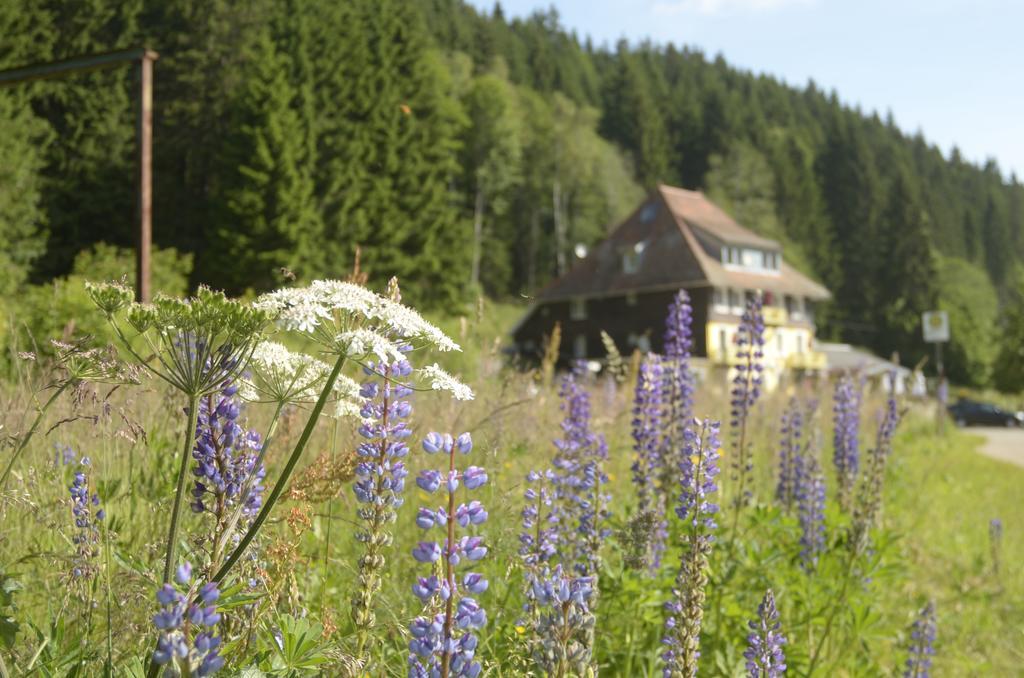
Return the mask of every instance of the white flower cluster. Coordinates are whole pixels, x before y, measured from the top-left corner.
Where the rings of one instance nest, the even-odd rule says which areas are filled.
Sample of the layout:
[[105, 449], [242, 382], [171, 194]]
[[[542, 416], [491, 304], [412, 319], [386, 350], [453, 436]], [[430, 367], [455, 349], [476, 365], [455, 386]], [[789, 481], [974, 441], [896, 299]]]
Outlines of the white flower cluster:
[[[261, 296], [255, 302], [256, 308], [270, 313], [283, 328], [312, 335], [323, 343], [344, 338], [354, 328], [374, 330], [382, 340], [384, 335], [394, 335], [406, 341], [423, 341], [442, 351], [461, 350], [455, 342], [413, 309], [379, 295], [359, 285], [335, 280], [317, 280], [306, 288], [281, 289]], [[379, 340], [369, 341], [365, 334], [360, 344], [364, 348], [370, 346], [383, 346]]]
[[430, 385], [431, 389], [437, 391], [449, 391], [456, 400], [471, 400], [475, 397], [472, 389], [467, 385], [459, 381], [435, 363], [435, 364], [417, 370], [418, 376]]
[[347, 354], [355, 356], [375, 355], [381, 362], [389, 364], [404, 359], [404, 355], [397, 345], [386, 337], [372, 330], [366, 329], [357, 329], [340, 333], [337, 338], [337, 343], [347, 348]]
[[[241, 397], [247, 400], [296, 403], [313, 402], [317, 400], [331, 369], [327, 364], [303, 353], [292, 352], [279, 343], [264, 341], [257, 345], [253, 352], [249, 365], [252, 372], [251, 378], [243, 381], [240, 390]], [[359, 386], [355, 381], [343, 375], [338, 375], [333, 389], [338, 400], [354, 403], [359, 399]]]

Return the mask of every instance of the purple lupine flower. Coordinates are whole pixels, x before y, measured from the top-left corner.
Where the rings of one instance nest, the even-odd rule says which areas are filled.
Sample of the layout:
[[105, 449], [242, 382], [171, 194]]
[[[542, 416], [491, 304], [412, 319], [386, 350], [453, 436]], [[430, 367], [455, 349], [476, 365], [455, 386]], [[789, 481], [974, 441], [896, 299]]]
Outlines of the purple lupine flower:
[[[197, 513], [208, 513], [215, 521], [211, 540], [215, 546], [230, 542], [223, 533], [227, 530], [244, 530], [262, 507], [263, 481], [266, 469], [260, 459], [261, 437], [255, 430], [245, 430], [239, 423], [241, 404], [235, 385], [227, 381], [219, 392], [201, 398], [199, 404], [195, 444], [192, 451], [194, 461], [191, 509]], [[241, 513], [241, 520], [232, 520], [236, 507]]]
[[780, 423], [780, 442], [778, 480], [776, 490], [776, 498], [785, 509], [790, 510], [795, 505], [795, 488], [797, 468], [802, 462], [802, 429], [803, 421], [802, 412], [796, 400], [792, 398], [787, 409], [782, 415]]
[[215, 634], [221, 615], [216, 604], [221, 594], [215, 582], [209, 582], [199, 588], [191, 583], [192, 569], [190, 564], [185, 563], [177, 569], [175, 580], [181, 589], [170, 583], [163, 584], [155, 594], [160, 607], [152, 622], [160, 634], [153, 656], [153, 663], [159, 665], [169, 665], [164, 674], [177, 675], [182, 674], [203, 677], [212, 675], [224, 666], [224, 660], [219, 654], [221, 639]]
[[860, 385], [849, 375], [845, 375], [836, 382], [833, 400], [834, 430], [834, 462], [837, 476], [838, 500], [842, 509], [849, 511], [858, 474], [860, 461], [859, 445], [860, 410], [862, 394]]
[[801, 565], [805, 571], [811, 572], [816, 569], [819, 557], [825, 547], [825, 532], [824, 515], [826, 496], [825, 478], [815, 455], [807, 454], [796, 467], [794, 494], [798, 509], [799, 522], [801, 527], [800, 551]]
[[77, 454], [70, 445], [63, 445], [60, 443], [55, 443], [54, 448], [54, 466], [67, 466], [73, 464], [77, 461]]
[[[417, 516], [417, 525], [427, 533], [436, 528], [448, 536], [442, 541], [421, 541], [411, 553], [418, 562], [431, 563], [435, 574], [419, 578], [411, 589], [425, 606], [425, 614], [415, 619], [410, 626], [409, 676], [478, 676], [482, 666], [474, 659], [478, 641], [474, 632], [486, 626], [486, 613], [473, 596], [483, 593], [488, 587], [488, 581], [479, 573], [466, 571], [458, 581], [455, 569], [461, 562], [474, 563], [487, 555], [487, 548], [480, 536], [468, 535], [454, 539], [457, 526], [464, 529], [479, 525], [487, 520], [487, 511], [477, 500], [456, 504], [456, 493], [460, 485], [470, 492], [485, 483], [488, 477], [481, 467], [471, 466], [461, 472], [455, 468], [456, 453], [469, 454], [473, 446], [471, 436], [466, 432], [454, 438], [447, 434], [429, 433], [423, 441], [424, 449], [430, 453], [445, 452], [448, 456], [448, 470], [444, 486], [447, 492], [447, 506], [434, 510], [421, 508]], [[442, 472], [437, 472], [425, 483], [437, 489], [441, 486]]]
[[[76, 579], [93, 577], [98, 568], [92, 563], [99, 552], [100, 535], [99, 523], [105, 516], [105, 512], [100, 506], [100, 498], [96, 492], [91, 492], [88, 476], [84, 470], [76, 472], [69, 488], [72, 515], [74, 520], [75, 532], [72, 537], [72, 542], [76, 546], [71, 575]], [[82, 464], [88, 467], [88, 458], [83, 458]]]
[[553, 568], [545, 567], [531, 584], [527, 591], [528, 604], [536, 611], [532, 640], [532, 655], [538, 666], [544, 674], [553, 676], [588, 675], [591, 669], [591, 637], [596, 620], [589, 605], [595, 594], [593, 577], [575, 577], [565, 574], [560, 564]]
[[786, 670], [785, 658], [781, 646], [786, 643], [786, 637], [780, 633], [780, 623], [773, 592], [769, 589], [758, 608], [758, 618], [748, 623], [751, 631], [748, 637], [748, 647], [743, 656], [747, 659], [746, 666], [750, 678], [776, 678], [784, 674]]
[[[409, 450], [406, 440], [412, 433], [407, 420], [413, 411], [409, 399], [413, 391], [406, 383], [414, 371], [408, 360], [403, 358], [390, 363], [367, 362], [363, 371], [370, 379], [362, 384], [359, 394], [365, 399], [360, 412], [363, 420], [358, 432], [365, 439], [357, 447], [358, 462], [356, 468], [353, 490], [359, 505], [357, 516], [362, 524], [355, 537], [364, 544], [365, 554], [358, 560], [359, 584], [352, 600], [352, 618], [357, 630], [360, 648], [364, 646], [368, 632], [375, 622], [374, 603], [385, 565], [384, 549], [391, 544], [392, 538], [386, 527], [395, 520], [397, 509], [402, 506], [406, 479], [408, 472], [404, 460]], [[447, 446], [451, 450], [452, 440], [432, 435], [424, 439], [424, 450], [432, 454]], [[419, 488], [434, 492], [441, 485], [440, 475], [421, 475], [416, 481]], [[418, 551], [418, 557], [438, 559], [440, 552]], [[400, 351], [407, 353], [413, 348], [407, 344], [399, 344]]]
[[934, 603], [930, 601], [925, 607], [921, 609], [911, 628], [910, 643], [904, 678], [928, 678], [932, 665], [932, 658], [935, 654], [934, 645], [937, 634], [937, 626]]
[[851, 537], [848, 542], [855, 553], [867, 548], [869, 531], [874, 527], [882, 504], [882, 493], [886, 463], [891, 453], [892, 439], [901, 417], [897, 407], [895, 396], [890, 395], [878, 427], [875, 444], [868, 455], [868, 467], [861, 482], [850, 530]]
[[989, 527], [990, 552], [992, 561], [993, 573], [998, 577], [1000, 572], [1003, 526], [1002, 521], [998, 518], [994, 518], [990, 520]]
[[640, 552], [634, 559], [637, 565], [645, 566], [652, 575], [660, 568], [661, 556], [666, 547], [667, 525], [665, 518], [665, 502], [661, 491], [663, 439], [662, 422], [663, 410], [665, 405], [662, 391], [665, 387], [662, 361], [656, 354], [648, 354], [641, 365], [637, 375], [632, 424], [635, 458], [632, 468], [632, 478], [637, 490], [638, 503], [637, 514], [645, 519], [630, 521], [636, 525], [642, 524], [650, 527], [649, 534], [635, 534], [631, 541]]
[[719, 422], [695, 419], [685, 431], [685, 444], [682, 461], [680, 465], [681, 489], [677, 513], [684, 524], [683, 535], [683, 556], [673, 592], [673, 599], [665, 604], [669, 615], [666, 621], [665, 649], [661, 656], [663, 663], [663, 676], [695, 676], [700, 652], [700, 637], [707, 580], [708, 557], [711, 551], [718, 507], [710, 498], [718, 491], [717, 483], [719, 452], [721, 447]]
[[732, 479], [737, 485], [737, 490], [733, 503], [738, 508], [746, 505], [753, 496], [747, 482], [753, 467], [752, 458], [747, 433], [747, 424], [750, 413], [761, 392], [763, 368], [764, 323], [762, 309], [763, 300], [758, 293], [749, 298], [736, 334], [738, 364], [736, 365], [731, 394], [731, 426], [735, 450], [732, 465]]
[[608, 518], [607, 505], [609, 498], [602, 490], [608, 479], [603, 470], [603, 462], [607, 457], [607, 447], [604, 437], [596, 434], [590, 429], [590, 405], [589, 394], [581, 383], [586, 372], [586, 366], [582, 361], [577, 363], [572, 373], [564, 377], [560, 389], [561, 407], [566, 416], [561, 425], [563, 437], [555, 442], [557, 450], [553, 463], [556, 481], [556, 506], [558, 514], [559, 542], [564, 549], [564, 561], [567, 567], [571, 566], [582, 575], [594, 575], [597, 571], [600, 558], [600, 545], [609, 532], [602, 525]]
[[683, 433], [687, 422], [692, 419], [693, 395], [695, 388], [694, 376], [690, 362], [692, 350], [692, 309], [687, 291], [680, 290], [669, 305], [664, 338], [664, 351], [666, 363], [663, 373], [665, 378], [666, 426], [662, 452], [664, 458], [662, 487], [674, 487], [676, 483], [674, 475], [680, 461], [679, 456], [684, 446]]

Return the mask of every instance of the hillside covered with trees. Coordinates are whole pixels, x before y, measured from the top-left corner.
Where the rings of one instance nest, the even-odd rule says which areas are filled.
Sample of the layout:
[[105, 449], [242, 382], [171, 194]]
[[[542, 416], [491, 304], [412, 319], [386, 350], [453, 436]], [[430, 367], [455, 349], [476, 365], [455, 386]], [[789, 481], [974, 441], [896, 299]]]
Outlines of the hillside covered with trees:
[[[915, 362], [928, 350], [919, 339], [919, 312], [938, 306], [952, 313], [954, 340], [946, 361], [955, 381], [979, 385], [991, 384], [996, 356], [1020, 360], [1020, 321], [999, 332], [999, 309], [1023, 318], [1019, 268], [1024, 258], [1024, 186], [991, 163], [978, 167], [896, 127], [891, 119], [853, 109], [812, 83], [801, 89], [738, 69], [693, 49], [651, 44], [596, 46], [562, 28], [554, 11], [510, 21], [499, 8], [483, 15], [459, 0], [248, 0], [133, 0], [0, 0], [0, 68], [144, 44], [162, 55], [155, 68], [154, 236], [158, 245], [194, 255], [191, 278], [237, 293], [274, 287], [289, 270], [305, 279], [349, 270], [357, 244], [373, 281], [399, 274], [412, 300], [451, 308], [481, 291], [496, 297], [527, 295], [572, 264], [574, 244], [595, 242], [657, 182], [703, 189], [747, 226], [785, 241], [787, 256], [834, 290], [835, 299], [821, 314], [821, 335], [840, 338]], [[133, 229], [133, 77], [127, 68], [0, 90], [0, 293], [68, 274], [78, 252], [99, 242], [131, 246]]]

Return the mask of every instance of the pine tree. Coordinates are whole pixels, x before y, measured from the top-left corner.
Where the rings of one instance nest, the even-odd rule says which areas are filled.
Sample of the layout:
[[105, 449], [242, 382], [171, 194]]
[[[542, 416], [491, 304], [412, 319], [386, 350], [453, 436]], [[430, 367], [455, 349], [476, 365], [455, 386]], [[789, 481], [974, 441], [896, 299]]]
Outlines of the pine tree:
[[281, 280], [280, 269], [289, 269], [306, 278], [321, 274], [326, 269], [320, 257], [323, 227], [313, 201], [312, 159], [309, 155], [307, 125], [311, 122], [300, 115], [298, 96], [289, 79], [290, 59], [276, 50], [268, 28], [264, 30], [251, 47], [241, 85], [229, 107], [230, 125], [217, 155], [221, 166], [213, 196], [215, 220], [211, 247], [200, 251], [199, 266], [204, 278], [235, 293], [250, 287], [265, 291]]

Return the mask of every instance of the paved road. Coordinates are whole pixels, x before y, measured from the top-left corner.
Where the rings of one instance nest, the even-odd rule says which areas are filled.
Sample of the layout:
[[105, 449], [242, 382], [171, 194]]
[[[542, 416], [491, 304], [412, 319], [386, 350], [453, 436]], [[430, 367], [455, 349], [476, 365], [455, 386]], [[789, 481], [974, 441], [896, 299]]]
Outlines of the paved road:
[[1024, 429], [1014, 428], [970, 427], [965, 430], [971, 433], [976, 433], [985, 437], [985, 443], [978, 449], [981, 453], [998, 460], [1004, 461], [1024, 467]]

